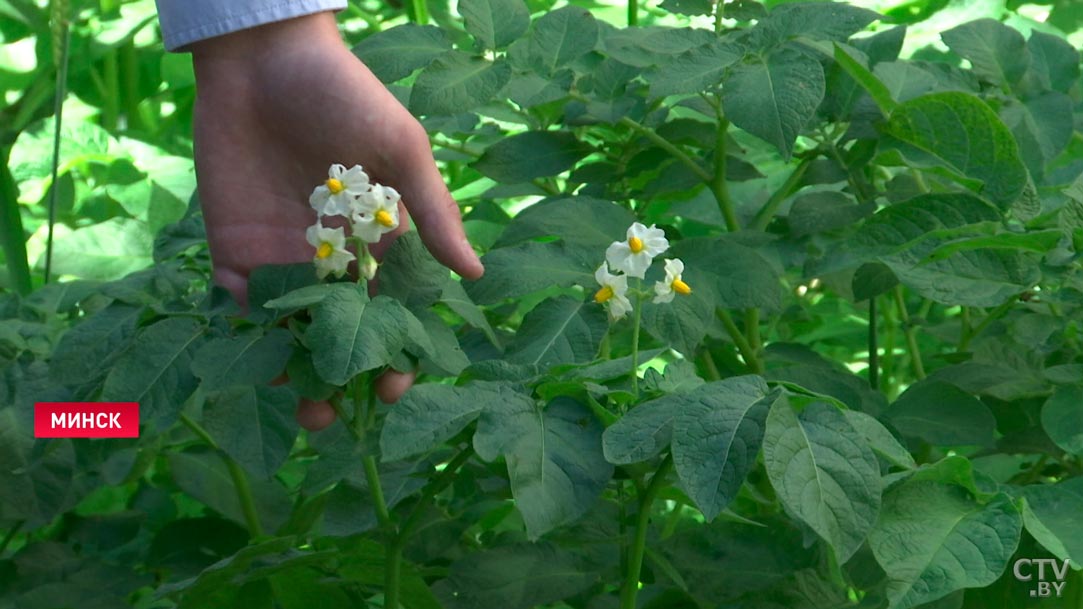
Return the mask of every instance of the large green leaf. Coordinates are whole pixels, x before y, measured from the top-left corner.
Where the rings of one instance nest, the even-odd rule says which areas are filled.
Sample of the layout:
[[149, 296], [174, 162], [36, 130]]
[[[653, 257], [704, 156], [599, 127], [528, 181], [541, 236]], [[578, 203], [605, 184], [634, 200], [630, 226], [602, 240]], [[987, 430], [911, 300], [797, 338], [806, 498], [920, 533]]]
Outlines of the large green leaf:
[[544, 200], [528, 207], [516, 215], [506, 227], [494, 246], [498, 248], [516, 244], [526, 240], [540, 237], [555, 236], [570, 244], [604, 250], [611, 242], [623, 239], [626, 231], [636, 219], [626, 208], [614, 202], [590, 197], [580, 196]]
[[589, 289], [597, 285], [593, 275], [595, 270], [604, 260], [604, 251], [599, 251], [591, 257], [584, 248], [556, 242], [543, 243], [527, 242], [516, 246], [494, 249], [481, 258], [487, 272], [478, 281], [464, 284], [467, 294], [480, 304], [490, 304], [503, 299], [521, 296], [547, 287], [581, 285]]
[[203, 425], [222, 450], [253, 474], [264, 479], [269, 479], [285, 461], [291, 450], [298, 433], [298, 425], [295, 416], [298, 401], [292, 391], [284, 387], [250, 386], [233, 387], [215, 394], [208, 400], [203, 412]]
[[522, 408], [531, 408], [534, 402], [527, 396], [514, 390], [510, 384], [503, 383], [475, 382], [461, 387], [435, 384], [424, 384], [413, 387], [400, 399], [389, 413], [383, 427], [380, 440], [382, 458], [386, 461], [405, 459], [432, 450], [461, 431], [486, 409], [499, 409], [503, 404], [513, 402], [522, 403]]
[[1045, 165], [1057, 157], [1069, 143], [1072, 134], [1062, 126], [1072, 120], [1072, 103], [1069, 95], [1059, 92], [1050, 92], [1043, 95], [1022, 100], [1009, 99], [1001, 109], [1000, 114], [1004, 122], [1011, 130], [1019, 146], [1020, 152], [1029, 170], [1036, 180], [1041, 178], [1045, 172]]
[[[174, 452], [168, 454], [168, 464], [175, 483], [183, 492], [221, 514], [239, 523], [246, 522], [233, 479], [219, 455], [208, 451]], [[254, 478], [249, 480], [259, 519], [266, 531], [275, 531], [289, 516], [291, 503], [285, 489], [277, 479], [263, 480]]]
[[1041, 415], [1042, 427], [1057, 446], [1065, 451], [1078, 456], [1083, 456], [1083, 388], [1079, 385], [1070, 385], [1057, 388], [1053, 395], [1049, 397], [1042, 408]]
[[645, 78], [649, 81], [651, 97], [662, 97], [679, 94], [694, 94], [710, 90], [720, 83], [727, 68], [743, 57], [743, 50], [735, 44], [717, 41], [712, 42], [692, 49], [680, 55], [677, 59], [651, 71]]
[[613, 464], [623, 465], [647, 460], [658, 454], [670, 444], [673, 431], [673, 421], [680, 409], [686, 406], [695, 397], [684, 395], [669, 395], [643, 403], [630, 410], [603, 432], [603, 448], [606, 459]]
[[38, 526], [48, 523], [60, 513], [71, 508], [78, 499], [73, 492], [73, 477], [77, 475], [75, 456], [71, 441], [66, 439], [50, 441], [33, 439], [33, 424], [21, 424], [15, 408], [0, 408], [0, 517], [9, 520], [27, 520], [33, 525]]
[[578, 6], [571, 5], [548, 13], [533, 23], [531, 32], [528, 39], [528, 53], [530, 65], [543, 76], [551, 75], [559, 68], [593, 50], [598, 40], [598, 23], [590, 12]]
[[711, 275], [698, 268], [687, 268], [681, 277], [693, 290], [690, 295], [677, 295], [671, 303], [655, 303], [645, 298], [639, 306], [643, 306], [642, 319], [642, 327], [654, 337], [688, 357], [692, 357], [714, 322], [714, 308], [716, 304], [711, 287]]
[[778, 276], [769, 262], [755, 250], [725, 238], [693, 238], [680, 241], [672, 247], [673, 256], [681, 258], [685, 264], [686, 271], [693, 275], [698, 272], [707, 279], [706, 285], [690, 285], [694, 290], [706, 288], [717, 306], [733, 309], [756, 307], [772, 311], [778, 310], [781, 305], [781, 291]]
[[766, 382], [760, 376], [741, 376], [707, 384], [682, 397], [683, 404], [677, 410], [673, 423], [672, 451], [675, 468], [684, 489], [708, 520], [712, 520], [733, 500], [755, 462], [764, 436], [765, 422], [772, 405], [777, 402], [786, 403], [778, 389], [769, 394]]
[[591, 300], [586, 301], [568, 296], [545, 300], [527, 314], [519, 328], [514, 339], [508, 346], [506, 352], [507, 361], [519, 364], [537, 365], [543, 369], [562, 364], [582, 364], [593, 360], [597, 354], [601, 340], [608, 330], [607, 316], [602, 307]]
[[129, 349], [117, 359], [105, 382], [101, 397], [102, 401], [138, 402], [140, 406], [140, 424], [149, 424], [152, 429], [162, 430], [175, 422], [184, 403], [197, 388], [198, 382], [190, 368], [193, 355], [203, 339], [205, 328], [194, 319], [183, 317], [172, 317], [156, 323], [140, 331]]
[[992, 443], [996, 421], [991, 411], [978, 399], [954, 385], [938, 380], [927, 380], [910, 386], [891, 406], [887, 413], [888, 420], [902, 435], [919, 438], [935, 445], [974, 445], [987, 446]]
[[262, 385], [270, 382], [282, 372], [293, 350], [293, 338], [290, 332], [280, 328], [273, 328], [265, 333], [261, 328], [251, 327], [239, 331], [236, 336], [209, 340], [195, 353], [192, 363], [192, 372], [202, 379], [203, 390], [212, 391], [235, 385]]
[[1000, 86], [1014, 86], [1023, 76], [1030, 64], [1030, 57], [1026, 42], [1020, 32], [993, 19], [986, 18], [968, 22], [946, 31], [941, 34], [944, 43], [960, 56], [970, 61], [973, 72], [983, 79]]
[[1080, 76], [1080, 52], [1063, 38], [1034, 29], [1026, 44], [1031, 56], [1031, 73], [1035, 74], [1042, 88], [1067, 93]]
[[461, 0], [458, 5], [458, 9], [463, 18], [466, 30], [485, 48], [492, 49], [506, 46], [524, 34], [530, 26], [530, 12], [523, 0]]
[[806, 524], [831, 546], [840, 562], [845, 562], [856, 552], [875, 523], [881, 502], [881, 485], [879, 463], [862, 434], [855, 430], [841, 411], [823, 402], [816, 402], [808, 406], [798, 415], [787, 400], [778, 400], [768, 413], [764, 441], [764, 464], [771, 482], [787, 511]]
[[526, 182], [536, 178], [553, 176], [572, 168], [576, 163], [590, 152], [589, 147], [568, 131], [528, 131], [502, 139], [488, 148], [484, 153], [472, 166], [482, 174], [498, 182], [513, 183]]
[[735, 125], [776, 146], [786, 159], [790, 157], [797, 136], [813, 116], [824, 96], [825, 88], [824, 72], [819, 62], [805, 54], [788, 47], [762, 55], [748, 55], [743, 61], [732, 66], [723, 83], [723, 108], [728, 119]]
[[981, 180], [984, 184], [980, 192], [1003, 209], [1011, 205], [1022, 192], [1027, 180], [1027, 172], [1012, 134], [991, 109], [980, 99], [970, 94], [958, 92], [940, 92], [919, 97], [900, 104], [892, 113], [887, 125], [887, 133], [937, 158], [953, 170], [969, 178]]
[[449, 270], [431, 256], [416, 231], [411, 231], [398, 237], [387, 251], [381, 263], [379, 275], [379, 293], [388, 296], [399, 301], [412, 311], [427, 308], [439, 299], [448, 281]]
[[601, 443], [602, 429], [593, 414], [575, 401], [560, 397], [541, 410], [530, 399], [503, 402], [482, 412], [474, 438], [474, 446], [479, 456], [489, 462], [502, 454], [507, 463], [513, 497], [525, 523], [528, 536], [535, 539], [556, 527], [572, 522], [583, 514], [593, 505], [612, 476], [613, 466], [604, 459]]
[[876, 13], [870, 10], [843, 3], [826, 4], [809, 2], [779, 4], [774, 7], [765, 19], [761, 19], [752, 30], [750, 36], [752, 44], [761, 48], [768, 48], [796, 37], [802, 37], [818, 40], [830, 40], [843, 41], [864, 28], [880, 16]]
[[877, 560], [888, 576], [887, 594], [890, 609], [906, 609], [939, 599], [959, 589], [990, 585], [1001, 576], [1018, 544], [1022, 521], [1019, 510], [1003, 495], [985, 505], [972, 501], [960, 487], [934, 482], [921, 481], [901, 485], [885, 495], [880, 519], [869, 536], [869, 544]]
[[357, 374], [389, 364], [395, 355], [406, 346], [409, 339], [411, 323], [421, 325], [400, 303], [385, 296], [378, 296], [369, 301], [364, 286], [353, 286], [353, 289], [334, 291], [311, 310], [312, 322], [306, 333], [306, 341], [312, 351], [314, 367], [324, 380], [332, 384], [343, 385]]
[[1079, 568], [1083, 563], [1083, 524], [1078, 516], [1083, 512], [1083, 478], [1077, 477], [1050, 485], [1031, 485], [1023, 488], [1022, 493], [1026, 500], [1024, 512], [1024, 523], [1029, 533], [1050, 552], [1062, 559], [1069, 559]]
[[442, 29], [432, 26], [422, 26], [414, 24], [404, 24], [375, 34], [365, 39], [352, 50], [373, 72], [383, 83], [391, 83], [406, 77], [415, 70], [426, 66], [434, 59], [451, 50], [451, 43]]
[[86, 318], [63, 335], [52, 355], [49, 365], [51, 377], [72, 387], [100, 379], [110, 370], [111, 364], [135, 334], [138, 320], [144, 308], [121, 303], [115, 303]]
[[459, 52], [450, 52], [437, 58], [419, 74], [411, 91], [409, 109], [416, 114], [435, 115], [454, 115], [463, 113], [489, 101], [508, 81], [511, 75], [511, 67], [503, 60], [491, 61]]
[[592, 585], [596, 578], [579, 557], [551, 543], [521, 544], [497, 547], [467, 554], [452, 564], [446, 579], [440, 581], [434, 588], [448, 609], [470, 609], [478, 607], [499, 607], [503, 609], [530, 609], [576, 595]]
[[[53, 253], [53, 273], [59, 275], [70, 275], [87, 279], [109, 280], [118, 279], [134, 271], [148, 267], [152, 264], [153, 235], [146, 224], [136, 220], [120, 217], [115, 217], [100, 223], [70, 231], [58, 231]], [[40, 264], [45, 263], [42, 257]]]

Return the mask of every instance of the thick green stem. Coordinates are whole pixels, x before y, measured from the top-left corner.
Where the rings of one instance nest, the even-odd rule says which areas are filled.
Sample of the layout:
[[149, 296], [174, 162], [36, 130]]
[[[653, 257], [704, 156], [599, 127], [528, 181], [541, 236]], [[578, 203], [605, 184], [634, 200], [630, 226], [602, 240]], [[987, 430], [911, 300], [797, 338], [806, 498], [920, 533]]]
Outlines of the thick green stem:
[[362, 458], [363, 466], [367, 484], [368, 484], [378, 522], [388, 533], [394, 529], [394, 524], [391, 520], [382, 487], [375, 458], [373, 455], [367, 455]]
[[627, 570], [621, 592], [621, 609], [635, 609], [640, 577], [645, 550], [652, 505], [656, 496], [663, 486], [665, 478], [672, 467], [672, 455], [668, 455], [655, 473], [646, 489], [640, 492], [636, 527], [627, 566]]
[[628, 26], [634, 26], [638, 25], [638, 0], [627, 0], [627, 18]]
[[924, 379], [926, 376], [921, 353], [918, 345], [916, 336], [917, 328], [912, 325], [903, 294], [901, 286], [896, 286], [894, 290], [894, 296], [896, 307], [899, 312], [900, 320], [904, 328], [904, 333], [906, 338], [913, 374], [919, 380]]
[[815, 156], [810, 155], [804, 158], [787, 179], [770, 197], [757, 214], [752, 224], [752, 229], [760, 231], [765, 230], [768, 225], [774, 217], [782, 203], [791, 193], [795, 191]]
[[720, 35], [722, 31], [722, 23], [724, 16], [724, 0], [716, 0], [715, 3], [714, 28], [716, 35]]
[[745, 336], [739, 329], [727, 310], [723, 308], [716, 308], [716, 315], [723, 324], [727, 332], [739, 350], [746, 364], [753, 373], [762, 374], [764, 370], [762, 363], [757, 356], [755, 351], [748, 342]]
[[759, 326], [759, 311], [755, 308], [750, 308], [745, 311], [745, 329], [750, 349], [755, 357], [759, 360], [759, 355], [762, 350], [762, 343]]
[[709, 349], [703, 348], [700, 353], [699, 358], [706, 373], [708, 380], [715, 381], [721, 380], [721, 376], [713, 357]]
[[48, 223], [44, 275], [44, 282], [48, 283], [51, 275], [54, 234], [58, 188], [58, 177], [60, 161], [61, 135], [63, 107], [66, 89], [70, 43], [70, 31], [65, 14], [59, 34], [60, 38], [60, 55], [57, 67], [54, 106], [54, 137], [50, 187], [49, 192]]
[[256, 538], [264, 534], [249, 481], [243, 469], [228, 455], [221, 449], [207, 431], [200, 425], [185, 414], [180, 414], [180, 421], [203, 442], [216, 451], [226, 466], [234, 486], [242, 513], [251, 536]]
[[729, 121], [719, 116], [719, 122], [716, 137], [716, 145], [714, 153], [714, 175], [710, 186], [728, 230], [733, 233], [739, 230], [739, 226], [732, 200], [729, 194], [726, 178], [727, 153], [726, 148]]
[[702, 166], [673, 144], [659, 135], [653, 130], [627, 117], [622, 117], [619, 123], [636, 131], [664, 150], [668, 152], [685, 165], [705, 183], [710, 184], [714, 177], [705, 170]]
[[120, 49], [120, 57], [123, 88], [123, 103], [127, 124], [127, 130], [137, 129], [142, 122], [139, 110], [139, 71], [138, 58], [133, 40], [128, 40]]
[[8, 168], [7, 161], [9, 150], [4, 150], [0, 163], [0, 245], [2, 245], [11, 287], [17, 293], [24, 296], [30, 293], [32, 285], [25, 244], [25, 236], [14, 182]]

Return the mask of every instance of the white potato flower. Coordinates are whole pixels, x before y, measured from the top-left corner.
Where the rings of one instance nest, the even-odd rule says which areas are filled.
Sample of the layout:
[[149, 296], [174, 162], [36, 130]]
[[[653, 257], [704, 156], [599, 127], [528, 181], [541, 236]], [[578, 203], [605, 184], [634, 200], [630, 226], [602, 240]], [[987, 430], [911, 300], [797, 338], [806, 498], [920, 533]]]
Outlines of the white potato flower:
[[665, 280], [656, 282], [654, 288], [656, 295], [652, 302], [657, 303], [670, 303], [674, 298], [675, 294], [688, 295], [692, 294], [692, 288], [682, 280], [682, 274], [684, 270], [684, 263], [679, 259], [674, 258], [665, 261]]
[[357, 198], [353, 206], [352, 219], [352, 234], [368, 243], [378, 242], [382, 236], [398, 227], [399, 223], [399, 211], [398, 206], [401, 196], [395, 189], [374, 183], [371, 190]]
[[348, 264], [355, 259], [354, 254], [345, 249], [346, 241], [344, 230], [340, 228], [326, 228], [318, 223], [309, 227], [306, 232], [306, 238], [311, 245], [317, 249], [313, 259], [319, 278], [323, 278], [332, 273], [337, 277], [346, 273]]
[[606, 305], [608, 309], [610, 320], [615, 321], [620, 319], [632, 310], [632, 305], [626, 295], [628, 288], [626, 275], [614, 275], [608, 272], [605, 262], [595, 271], [595, 279], [601, 287], [594, 295], [594, 302]]
[[316, 187], [310, 196], [309, 200], [310, 204], [321, 217], [334, 215], [349, 216], [354, 200], [370, 190], [370, 178], [360, 165], [355, 165], [347, 170], [342, 164], [332, 164], [328, 171], [328, 179], [322, 184]]
[[613, 242], [606, 250], [606, 260], [613, 269], [624, 272], [629, 276], [642, 279], [654, 258], [667, 250], [669, 245], [663, 231], [652, 226], [648, 228], [639, 222], [635, 222], [628, 228], [626, 240]]

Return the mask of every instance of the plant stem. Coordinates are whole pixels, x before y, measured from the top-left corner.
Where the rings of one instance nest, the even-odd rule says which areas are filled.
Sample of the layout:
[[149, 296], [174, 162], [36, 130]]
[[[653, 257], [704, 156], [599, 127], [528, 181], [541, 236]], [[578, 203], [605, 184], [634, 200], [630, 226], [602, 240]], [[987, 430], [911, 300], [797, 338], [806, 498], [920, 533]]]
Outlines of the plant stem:
[[868, 339], [868, 358], [869, 366], [868, 371], [870, 387], [875, 391], [879, 391], [879, 361], [877, 327], [877, 318], [876, 297], [874, 296], [869, 298], [869, 311], [868, 316], [869, 320]]
[[772, 195], [756, 215], [751, 228], [760, 231], [764, 231], [777, 212], [783, 201], [795, 190], [815, 157], [810, 155], [804, 158], [787, 179]]
[[[633, 329], [631, 363], [631, 377], [633, 388], [633, 394], [637, 400], [639, 396], [638, 381], [639, 351], [639, 346], [642, 311], [642, 296], [637, 294]], [[637, 279], [637, 284], [641, 282]]]
[[762, 343], [759, 326], [759, 311], [755, 308], [750, 308], [745, 311], [745, 329], [749, 345], [757, 360], [762, 349]]
[[235, 488], [242, 513], [251, 536], [256, 537], [263, 535], [263, 531], [249, 481], [243, 469], [228, 455], [222, 450], [204, 428], [185, 414], [181, 413], [179, 420], [203, 442], [216, 451], [226, 466]]
[[25, 296], [31, 292], [32, 284], [26, 250], [24, 231], [15, 185], [7, 164], [10, 149], [5, 149], [0, 160], [0, 245], [2, 245], [11, 286], [17, 294]]
[[638, 25], [638, 0], [627, 0], [627, 18], [628, 26], [634, 26]]
[[727, 310], [721, 307], [716, 309], [716, 315], [722, 322], [727, 332], [737, 347], [745, 361], [745, 363], [753, 373], [759, 374], [763, 374], [763, 366], [756, 354], [748, 342], [745, 336], [736, 325], [734, 321]]
[[702, 166], [673, 144], [659, 135], [653, 130], [627, 117], [621, 117], [620, 123], [638, 132], [664, 150], [668, 152], [685, 165], [703, 181], [710, 185], [714, 177], [706, 171]]
[[429, 23], [429, 16], [425, 0], [411, 0], [410, 4], [409, 17], [415, 23], [423, 25]]
[[716, 0], [715, 3], [714, 30], [716, 35], [720, 35], [722, 30], [722, 21], [724, 17], [724, 0]]
[[706, 375], [710, 381], [716, 381], [721, 380], [721, 376], [713, 357], [709, 349], [703, 348], [700, 354], [700, 359], [706, 372]]
[[918, 346], [916, 334], [917, 328], [910, 324], [910, 318], [906, 305], [901, 286], [894, 287], [894, 295], [895, 303], [899, 313], [900, 320], [903, 325], [912, 367], [915, 377], [919, 380], [926, 378], [926, 376], [921, 353]]
[[714, 153], [714, 174], [710, 187], [729, 232], [735, 232], [740, 229], [735, 213], [733, 203], [728, 191], [726, 176], [726, 169], [727, 159], [726, 144], [729, 121], [725, 119], [719, 114], [716, 138], [716, 145]]
[[56, 218], [56, 210], [57, 188], [60, 160], [62, 117], [64, 100], [66, 96], [66, 87], [70, 42], [70, 32], [68, 16], [65, 12], [60, 18], [60, 23], [53, 26], [58, 28], [60, 55], [57, 61], [56, 85], [54, 103], [54, 132], [53, 153], [49, 194], [48, 222], [44, 276], [44, 282], [48, 283], [51, 277], [54, 234], [54, 229]]
[[0, 557], [2, 555], [26, 522], [25, 520], [17, 520], [0, 541]]
[[672, 466], [672, 456], [668, 454], [655, 473], [646, 489], [639, 493], [639, 502], [636, 526], [625, 578], [621, 592], [621, 609], [635, 609], [639, 583], [646, 543], [652, 504]]
[[988, 326], [1001, 317], [1009, 310], [1014, 303], [1014, 299], [1010, 299], [997, 307], [983, 318], [979, 324], [961, 340], [957, 351], [961, 352], [967, 349], [972, 339], [988, 328]]

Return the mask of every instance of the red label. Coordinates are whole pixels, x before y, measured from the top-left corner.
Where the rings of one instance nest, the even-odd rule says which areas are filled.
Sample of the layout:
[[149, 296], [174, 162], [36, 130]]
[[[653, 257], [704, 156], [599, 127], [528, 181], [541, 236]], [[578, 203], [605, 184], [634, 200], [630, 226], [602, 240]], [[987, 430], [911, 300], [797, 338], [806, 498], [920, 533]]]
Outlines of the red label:
[[34, 424], [36, 438], [139, 438], [139, 404], [134, 402], [116, 403], [94, 402], [60, 402], [56, 403], [35, 403]]

